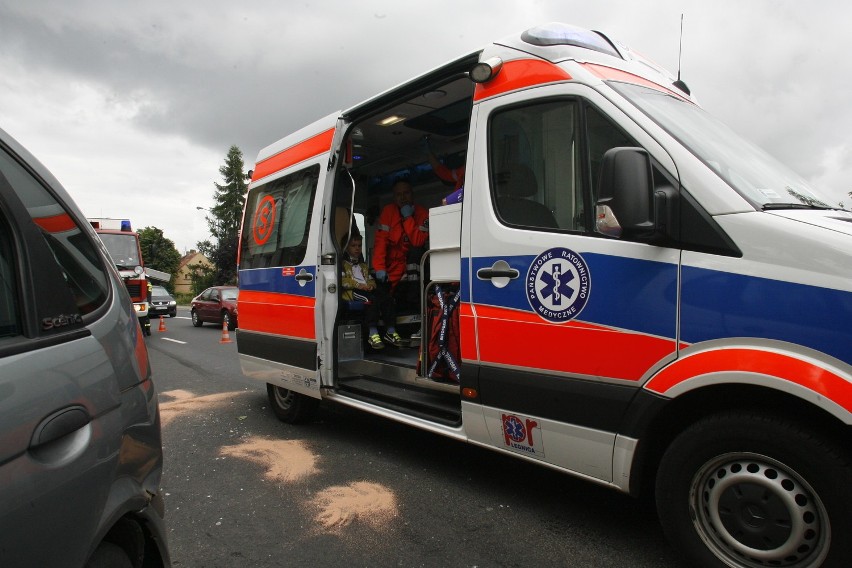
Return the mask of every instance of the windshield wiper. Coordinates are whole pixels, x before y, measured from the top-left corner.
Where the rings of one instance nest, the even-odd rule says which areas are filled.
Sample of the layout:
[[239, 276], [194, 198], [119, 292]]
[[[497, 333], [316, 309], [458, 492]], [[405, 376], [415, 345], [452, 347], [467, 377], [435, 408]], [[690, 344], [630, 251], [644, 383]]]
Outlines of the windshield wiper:
[[771, 210], [805, 209], [812, 210], [830, 210], [839, 209], [839, 208], [821, 204], [823, 205], [796, 203], [767, 203], [762, 206], [763, 211]]

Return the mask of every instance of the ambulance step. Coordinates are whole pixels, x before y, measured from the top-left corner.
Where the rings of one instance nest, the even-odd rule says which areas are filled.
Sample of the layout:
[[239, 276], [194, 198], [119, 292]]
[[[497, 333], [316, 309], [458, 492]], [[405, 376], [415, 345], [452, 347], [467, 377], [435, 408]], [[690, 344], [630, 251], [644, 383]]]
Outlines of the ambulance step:
[[342, 379], [338, 381], [338, 394], [438, 423], [451, 426], [459, 424], [461, 420], [460, 398], [457, 394], [431, 389], [425, 389], [409, 384], [402, 384], [386, 381], [378, 378], [361, 376]]

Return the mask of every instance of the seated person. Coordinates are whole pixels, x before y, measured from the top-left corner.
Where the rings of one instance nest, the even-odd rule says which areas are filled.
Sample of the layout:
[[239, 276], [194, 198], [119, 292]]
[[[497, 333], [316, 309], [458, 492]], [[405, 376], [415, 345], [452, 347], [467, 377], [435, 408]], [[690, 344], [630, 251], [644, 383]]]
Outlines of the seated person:
[[[396, 315], [394, 298], [387, 292], [385, 287], [377, 287], [376, 281], [369, 273], [368, 268], [362, 257], [362, 237], [358, 234], [354, 234], [350, 240], [343, 256], [343, 272], [341, 281], [342, 291], [341, 298], [345, 301], [363, 302], [365, 310], [365, 322], [369, 327], [368, 343], [370, 347], [377, 350], [384, 348], [384, 342], [396, 347], [402, 347], [402, 339], [395, 329]], [[386, 330], [383, 338], [379, 335], [378, 322], [380, 317], [385, 323]]]
[[380, 288], [389, 288], [399, 307], [404, 308], [411, 307], [414, 313], [419, 311], [420, 301], [419, 297], [420, 261], [428, 243], [428, 209], [415, 202], [411, 184], [404, 180], [397, 180], [392, 187], [393, 201], [384, 206], [378, 218], [372, 260], [376, 280]]

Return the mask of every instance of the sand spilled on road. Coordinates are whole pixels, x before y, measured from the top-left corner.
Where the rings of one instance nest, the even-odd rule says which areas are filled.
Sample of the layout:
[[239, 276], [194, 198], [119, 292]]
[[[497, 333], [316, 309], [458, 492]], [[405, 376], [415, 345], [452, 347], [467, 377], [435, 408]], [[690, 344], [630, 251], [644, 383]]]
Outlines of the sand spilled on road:
[[229, 392], [197, 397], [190, 392], [185, 390], [171, 390], [163, 393], [159, 396], [173, 399], [165, 402], [160, 402], [161, 425], [166, 426], [174, 419], [184, 414], [217, 407], [225, 405], [229, 400], [246, 393], [243, 391]]
[[345, 527], [356, 521], [364, 522], [377, 529], [386, 525], [398, 515], [397, 502], [394, 493], [387, 488], [379, 484], [366, 481], [357, 481], [344, 486], [333, 486], [323, 490], [309, 503], [319, 511], [314, 519], [326, 530], [334, 531]]
[[283, 482], [292, 482], [300, 480], [319, 471], [316, 465], [317, 457], [303, 442], [294, 440], [273, 440], [260, 437], [251, 437], [238, 445], [221, 447], [220, 451], [221, 455], [245, 459], [266, 467], [265, 477], [269, 480]]

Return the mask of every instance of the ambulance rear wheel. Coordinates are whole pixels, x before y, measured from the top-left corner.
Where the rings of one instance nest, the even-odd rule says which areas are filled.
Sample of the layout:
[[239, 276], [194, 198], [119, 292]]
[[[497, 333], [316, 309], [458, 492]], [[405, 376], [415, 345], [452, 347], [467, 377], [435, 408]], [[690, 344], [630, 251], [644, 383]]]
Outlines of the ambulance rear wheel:
[[695, 566], [749, 568], [777, 567], [806, 568], [847, 566], [852, 554], [852, 514], [852, 494], [844, 487], [852, 478], [852, 460], [843, 448], [793, 422], [774, 417], [748, 413], [731, 413], [706, 418], [681, 433], [664, 453], [656, 480], [656, 499], [660, 521], [669, 540], [689, 557]]
[[311, 419], [315, 414], [321, 400], [270, 384], [267, 384], [267, 391], [269, 400], [273, 411], [281, 421], [292, 424], [305, 422]]

